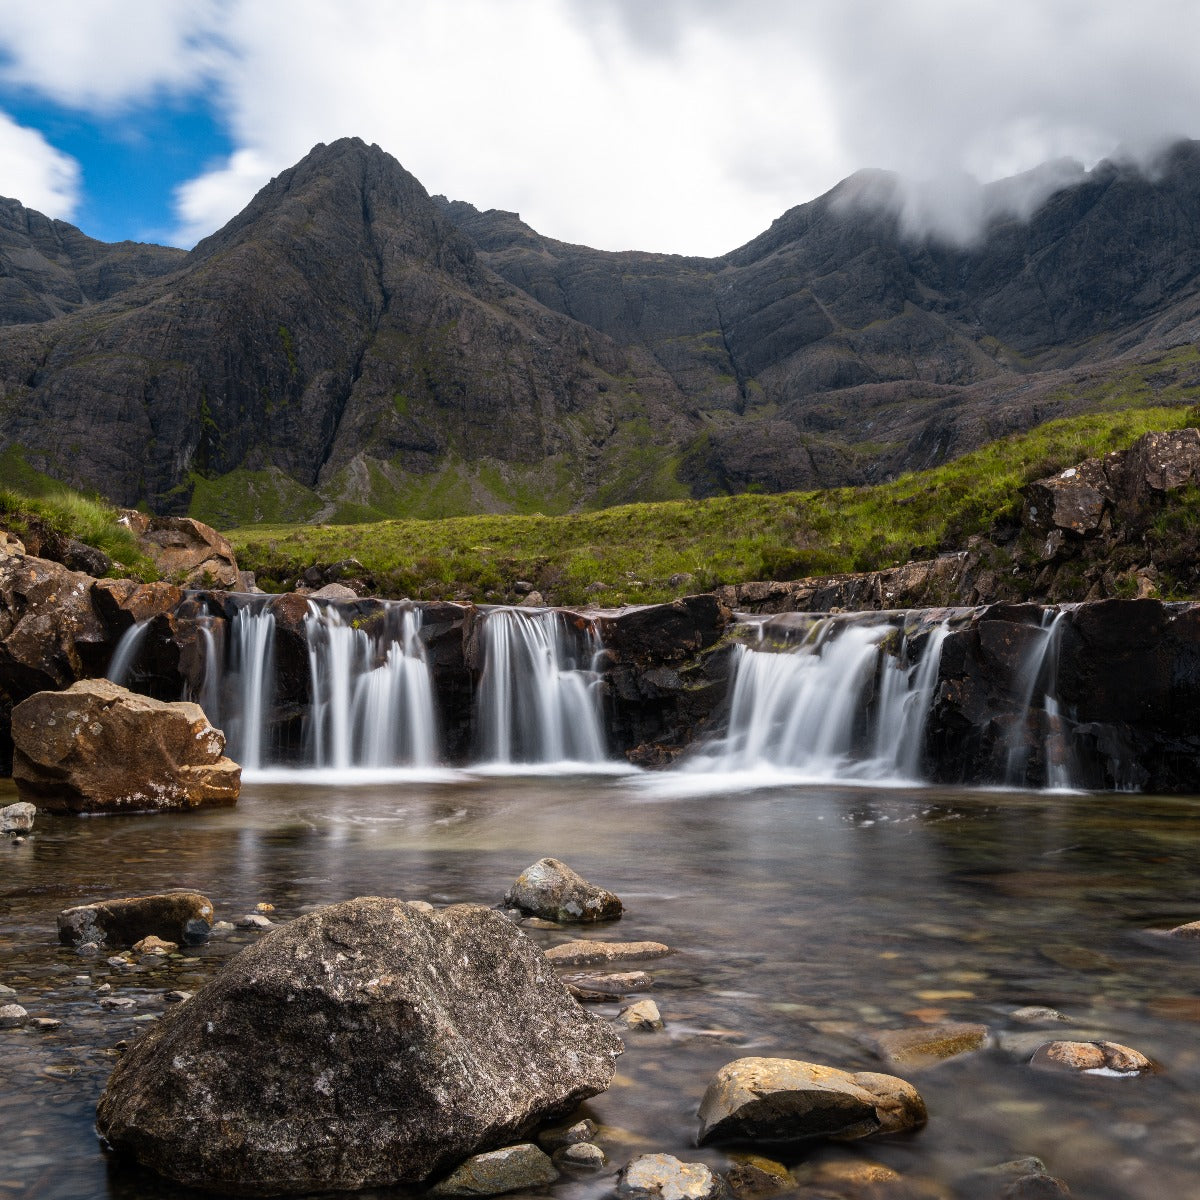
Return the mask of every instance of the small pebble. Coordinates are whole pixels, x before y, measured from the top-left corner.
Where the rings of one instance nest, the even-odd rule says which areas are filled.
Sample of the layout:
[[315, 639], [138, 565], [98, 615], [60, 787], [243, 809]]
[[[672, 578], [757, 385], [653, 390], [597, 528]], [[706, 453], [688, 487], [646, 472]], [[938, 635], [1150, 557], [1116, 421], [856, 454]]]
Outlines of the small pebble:
[[80, 945], [76, 950], [77, 955], [83, 957], [96, 957], [100, 952], [100, 947], [98, 943], [94, 942], [88, 942]]
[[273, 922], [268, 918], [258, 913], [249, 913], [244, 915], [236, 921], [236, 927], [244, 929], [265, 929], [273, 926]]
[[62, 1024], [60, 1020], [52, 1018], [39, 1017], [33, 1019], [30, 1023], [32, 1027], [44, 1031], [49, 1031], [60, 1028]]
[[110, 993], [112, 990], [112, 985], [108, 983], [101, 983], [96, 989], [97, 993], [102, 995]]
[[193, 993], [182, 990], [170, 990], [165, 993], [163, 998], [165, 1002], [170, 1004], [181, 1003], [190, 999]]
[[659, 1009], [655, 1002], [649, 999], [636, 1002], [623, 1010], [616, 1020], [630, 1029], [648, 1032], [664, 1029], [664, 1022]]
[[104, 996], [99, 1002], [101, 1008], [110, 1011], [123, 1011], [132, 1009], [136, 1007], [136, 1001], [128, 997], [122, 997]]
[[547, 1129], [538, 1134], [538, 1142], [545, 1151], [553, 1151], [569, 1145], [589, 1142], [596, 1136], [597, 1125], [591, 1119], [585, 1119], [568, 1126], [560, 1126]]
[[600, 1147], [590, 1142], [578, 1142], [558, 1148], [552, 1155], [553, 1164], [563, 1169], [578, 1171], [595, 1171], [601, 1169], [608, 1160]]
[[16, 996], [16, 990], [6, 985], [0, 984], [0, 998]]
[[224, 920], [219, 920], [212, 927], [211, 933], [225, 933], [232, 932], [235, 928], [234, 923]]
[[178, 943], [164, 940], [152, 935], [144, 938], [135, 944], [132, 949], [137, 954], [150, 956], [157, 955], [165, 955], [178, 951]]
[[274, 904], [267, 902], [260, 902], [256, 904], [255, 908], [257, 912], [266, 914], [274, 912], [275, 908]]
[[1069, 1023], [1071, 1019], [1054, 1009], [1042, 1006], [1026, 1006], [1015, 1010], [1009, 1013], [1009, 1019], [1015, 1023], [1030, 1025], [1040, 1025], [1058, 1023]]

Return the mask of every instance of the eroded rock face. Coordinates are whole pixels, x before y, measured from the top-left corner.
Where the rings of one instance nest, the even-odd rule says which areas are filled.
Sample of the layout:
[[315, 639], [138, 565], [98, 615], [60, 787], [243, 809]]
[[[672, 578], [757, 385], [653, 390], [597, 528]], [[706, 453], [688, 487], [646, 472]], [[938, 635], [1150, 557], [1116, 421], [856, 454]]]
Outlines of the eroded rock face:
[[124, 510], [121, 519], [137, 537], [141, 548], [154, 562], [159, 571], [168, 581], [190, 588], [222, 588], [234, 590], [239, 586], [239, 571], [235, 554], [229, 541], [212, 527], [194, 519], [185, 517], [149, 517], [134, 510]]
[[845, 1140], [917, 1128], [927, 1121], [924, 1101], [912, 1085], [894, 1076], [869, 1072], [853, 1074], [831, 1067], [797, 1060], [751, 1057], [733, 1061], [721, 1069], [709, 1084], [700, 1106], [699, 1145], [720, 1141], [787, 1142], [823, 1137]]
[[240, 767], [224, 755], [224, 735], [210, 725], [199, 705], [184, 702], [166, 703], [132, 693], [106, 680], [83, 680], [60, 692], [40, 692], [13, 708], [14, 776], [21, 797], [49, 811], [81, 812], [153, 811], [235, 803], [240, 790]]
[[565, 864], [556, 859], [548, 857], [540, 860], [521, 873], [505, 895], [505, 904], [542, 918], [567, 923], [586, 923], [617, 918], [622, 914], [622, 902], [616, 895], [585, 880]]
[[97, 1128], [110, 1145], [181, 1184], [250, 1195], [275, 1195], [417, 1183], [442, 1174], [472, 1155], [512, 1144], [610, 1085], [621, 1043], [613, 1032], [572, 1000], [536, 947], [499, 912], [462, 904], [432, 913], [391, 898], [358, 898], [317, 911], [268, 932], [188, 1002], [171, 1010], [121, 1058], [99, 1103]]

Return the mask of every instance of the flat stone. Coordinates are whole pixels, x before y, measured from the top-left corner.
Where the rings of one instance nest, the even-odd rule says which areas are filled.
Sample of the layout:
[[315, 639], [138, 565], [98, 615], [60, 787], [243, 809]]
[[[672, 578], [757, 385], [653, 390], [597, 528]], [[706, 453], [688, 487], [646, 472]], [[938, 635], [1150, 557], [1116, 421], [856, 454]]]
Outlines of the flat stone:
[[23, 834], [32, 831], [37, 809], [34, 804], [27, 802], [19, 802], [0, 808], [0, 834]]
[[632, 1030], [651, 1032], [664, 1029], [664, 1022], [658, 1007], [652, 999], [646, 999], [637, 1002], [622, 1010], [618, 1017], [617, 1021]]
[[706, 1164], [697, 1162], [687, 1163], [669, 1154], [646, 1154], [634, 1158], [621, 1173], [617, 1189], [618, 1195], [650, 1198], [654, 1200], [715, 1200], [725, 1191], [721, 1179]]
[[1012, 1011], [1008, 1014], [1009, 1020], [1021, 1024], [1035, 1026], [1059, 1023], [1070, 1023], [1070, 1018], [1052, 1008], [1041, 1006], [1026, 1006]]
[[530, 915], [566, 923], [585, 923], [618, 918], [622, 912], [622, 903], [616, 895], [585, 880], [565, 864], [547, 856], [525, 869], [505, 894], [504, 903]]
[[271, 927], [275, 924], [267, 917], [257, 912], [245, 914], [236, 920], [235, 924], [237, 928], [246, 929], [266, 929]]
[[868, 1072], [852, 1074], [835, 1068], [797, 1060], [751, 1057], [730, 1062], [716, 1074], [706, 1090], [700, 1106], [699, 1144], [721, 1141], [786, 1142], [822, 1137], [850, 1140], [877, 1134], [899, 1132], [924, 1125], [927, 1117], [924, 1101], [912, 1085], [894, 1076]]
[[10, 1003], [0, 1006], [0, 1029], [7, 1029], [18, 1028], [24, 1025], [28, 1019], [27, 1009], [16, 1003]]
[[552, 1161], [541, 1149], [531, 1143], [525, 1143], [477, 1155], [467, 1160], [447, 1177], [429, 1190], [429, 1194], [435, 1196], [491, 1196], [524, 1189], [544, 1186], [555, 1181], [560, 1176]]
[[652, 986], [652, 977], [643, 971], [602, 974], [580, 974], [564, 976], [564, 982], [586, 993], [592, 993], [609, 998], [622, 996], [632, 992], [647, 990]]
[[169, 942], [192, 945], [207, 941], [212, 925], [213, 907], [210, 901], [199, 893], [182, 891], [109, 900], [65, 909], [59, 914], [57, 922], [60, 943], [82, 947], [89, 943], [131, 946], [150, 936]]
[[1153, 1063], [1135, 1049], [1109, 1041], [1051, 1041], [1040, 1047], [1033, 1055], [1032, 1065], [1082, 1073], [1112, 1076], [1132, 1076], [1152, 1072]]
[[925, 1066], [986, 1048], [989, 1041], [989, 1029], [981, 1024], [954, 1022], [942, 1023], [880, 1032], [872, 1037], [878, 1051], [890, 1065], [908, 1067]]
[[627, 961], [642, 961], [660, 958], [672, 953], [669, 947], [661, 943], [650, 941], [620, 942], [606, 941], [576, 940], [551, 947], [545, 951], [546, 957], [558, 966], [587, 966]]
[[145, 955], [165, 955], [176, 952], [179, 948], [178, 943], [162, 939], [153, 935], [151, 935], [136, 942], [132, 948], [135, 953]]

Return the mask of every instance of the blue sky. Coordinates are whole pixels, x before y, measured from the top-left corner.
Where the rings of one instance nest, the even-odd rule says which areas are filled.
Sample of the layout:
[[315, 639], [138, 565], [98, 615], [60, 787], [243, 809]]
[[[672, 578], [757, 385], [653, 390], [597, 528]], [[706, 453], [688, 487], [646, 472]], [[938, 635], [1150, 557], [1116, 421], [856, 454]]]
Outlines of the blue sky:
[[[1146, 162], [1171, 138], [1200, 135], [1200, 74], [1193, 65], [1200, 40], [1200, 6], [1189, 0], [911, 0], [386, 0], [41, 0], [0, 0], [0, 192], [106, 240], [126, 237], [190, 245], [234, 216], [263, 184], [320, 142], [355, 134], [390, 151], [433, 192], [514, 211], [549, 236], [606, 248], [720, 254], [752, 238], [787, 208], [816, 196], [858, 168], [883, 167], [900, 173], [901, 186], [886, 193], [915, 228], [970, 238], [980, 215], [979, 185], [1065, 156], [1086, 167], [1115, 152]], [[1060, 176], [1036, 175], [1016, 206], [1029, 206]]]

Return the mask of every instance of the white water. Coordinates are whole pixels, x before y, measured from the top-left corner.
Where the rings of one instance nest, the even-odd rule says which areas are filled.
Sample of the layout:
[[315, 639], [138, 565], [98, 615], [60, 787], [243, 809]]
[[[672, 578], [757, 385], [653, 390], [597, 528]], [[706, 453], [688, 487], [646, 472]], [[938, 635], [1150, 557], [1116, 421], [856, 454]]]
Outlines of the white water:
[[[421, 611], [411, 607], [384, 609], [381, 632], [372, 637], [366, 630], [347, 623], [337, 609], [310, 603], [306, 624], [312, 685], [312, 701], [308, 740], [308, 759], [316, 768], [432, 767], [437, 761], [437, 736], [431, 678], [419, 634]], [[399, 629], [387, 619], [399, 612]]]
[[1071, 788], [1074, 774], [1071, 750], [1066, 736], [1056, 694], [1058, 655], [1064, 611], [1045, 612], [1037, 646], [1023, 665], [1017, 679], [1017, 687], [1022, 703], [1017, 719], [1009, 732], [1005, 783], [1009, 786], [1025, 787], [1030, 762], [1035, 750], [1040, 748], [1044, 763], [1043, 787], [1060, 790]]
[[247, 770], [256, 770], [262, 766], [267, 735], [266, 724], [274, 697], [273, 650], [275, 620], [273, 614], [263, 609], [256, 611], [248, 607], [237, 610], [232, 624], [231, 639], [232, 660], [227, 680], [231, 711], [227, 718], [225, 731], [230, 755]]
[[130, 675], [149, 628], [150, 620], [144, 619], [135, 623], [122, 635], [115, 648], [106, 672], [106, 678], [113, 683], [123, 686], [127, 686]]
[[772, 771], [807, 779], [834, 780], [917, 781], [924, 733], [947, 626], [941, 625], [929, 634], [919, 660], [909, 663], [907, 642], [893, 655], [884, 644], [898, 632], [892, 624], [880, 622], [840, 622], [830, 617], [817, 623], [800, 646], [783, 651], [738, 645], [726, 738], [687, 763], [690, 770], [742, 773]]
[[608, 758], [605, 747], [596, 659], [602, 648], [593, 623], [553, 610], [494, 609], [483, 614], [480, 635], [484, 661], [476, 703], [482, 762], [494, 764], [604, 763]]

